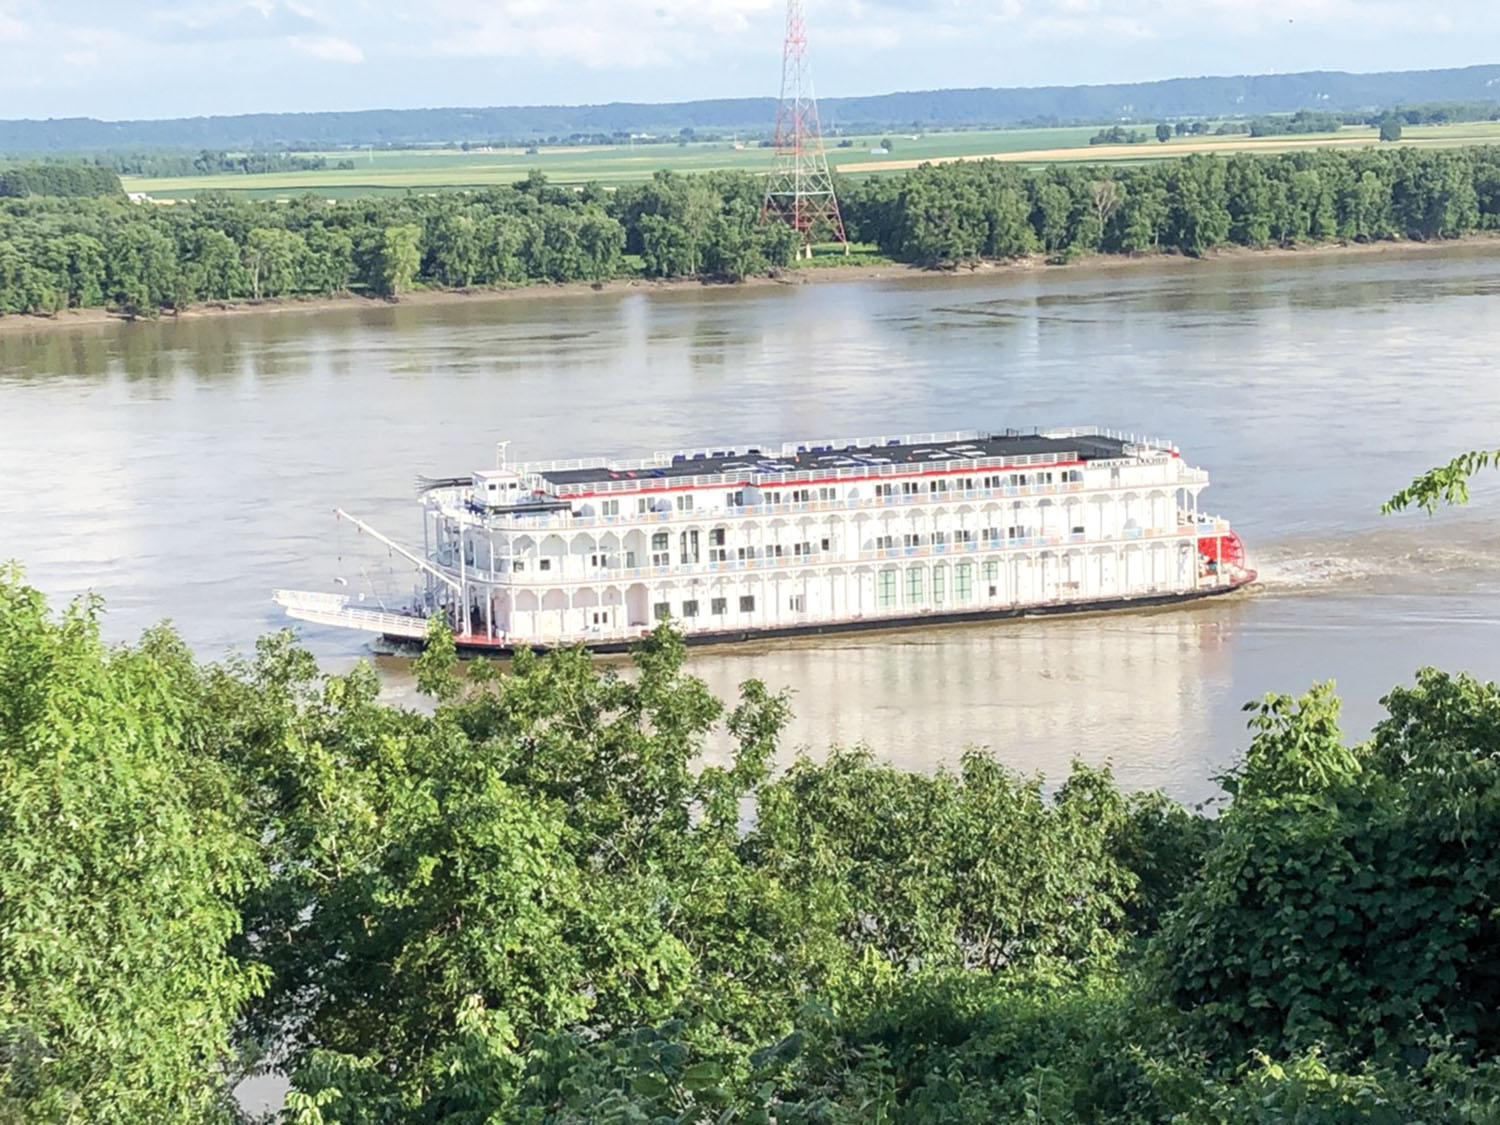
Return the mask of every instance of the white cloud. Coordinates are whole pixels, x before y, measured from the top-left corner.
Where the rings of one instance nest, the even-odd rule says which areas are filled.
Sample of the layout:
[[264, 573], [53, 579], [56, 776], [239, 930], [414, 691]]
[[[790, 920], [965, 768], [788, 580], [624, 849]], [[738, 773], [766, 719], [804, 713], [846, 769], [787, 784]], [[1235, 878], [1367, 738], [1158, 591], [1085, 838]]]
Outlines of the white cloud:
[[10, 15], [4, 10], [0, 8], [0, 43], [9, 42], [18, 42], [27, 37], [28, 28], [24, 22]]
[[346, 63], [362, 63], [365, 57], [361, 48], [345, 39], [330, 35], [297, 35], [288, 37], [286, 41], [296, 52], [319, 60]]
[[780, 7], [780, 0], [574, 0], [563, 10], [545, 0], [502, 0], [477, 13], [469, 3], [437, 2], [432, 17], [442, 28], [436, 50], [450, 55], [536, 58], [548, 62], [572, 62], [595, 68], [631, 68], [672, 63], [687, 57], [698, 59], [743, 46], [744, 34]]

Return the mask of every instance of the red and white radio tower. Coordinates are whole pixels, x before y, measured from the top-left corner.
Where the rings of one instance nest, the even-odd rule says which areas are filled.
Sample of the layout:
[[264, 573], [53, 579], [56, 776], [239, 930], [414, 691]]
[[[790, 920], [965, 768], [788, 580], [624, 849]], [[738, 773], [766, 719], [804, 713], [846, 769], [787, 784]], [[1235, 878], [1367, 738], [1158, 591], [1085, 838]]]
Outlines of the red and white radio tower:
[[799, 253], [811, 258], [813, 233], [843, 244], [847, 254], [848, 245], [826, 157], [808, 60], [806, 30], [802, 0], [788, 0], [782, 84], [774, 138], [775, 162], [768, 179], [761, 220], [787, 223], [797, 232], [802, 243]]

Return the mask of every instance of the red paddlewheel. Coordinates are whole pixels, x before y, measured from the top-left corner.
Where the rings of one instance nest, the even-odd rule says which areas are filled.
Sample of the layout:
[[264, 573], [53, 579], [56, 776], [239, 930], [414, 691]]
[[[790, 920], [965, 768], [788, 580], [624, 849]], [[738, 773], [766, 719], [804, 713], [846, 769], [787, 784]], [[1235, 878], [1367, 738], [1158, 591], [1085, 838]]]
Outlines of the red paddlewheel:
[[1242, 542], [1236, 533], [1229, 531], [1221, 535], [1200, 537], [1198, 544], [1199, 554], [1210, 560], [1243, 568], [1245, 561], [1245, 552]]

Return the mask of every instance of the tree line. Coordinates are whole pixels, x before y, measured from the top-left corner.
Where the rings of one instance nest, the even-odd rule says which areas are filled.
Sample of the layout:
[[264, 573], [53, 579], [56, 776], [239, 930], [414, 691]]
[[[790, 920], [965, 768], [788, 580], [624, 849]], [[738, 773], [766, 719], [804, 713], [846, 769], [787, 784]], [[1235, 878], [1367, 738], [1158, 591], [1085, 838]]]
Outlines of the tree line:
[[32, 162], [9, 165], [0, 164], [0, 199], [18, 199], [30, 196], [45, 196], [67, 198], [80, 198], [102, 196], [120, 196], [123, 191], [118, 174], [113, 170], [97, 165], [78, 162]]
[[[1251, 707], [1249, 742], [1212, 817], [1154, 794], [1121, 793], [1107, 771], [1078, 766], [1052, 791], [975, 751], [935, 774], [905, 773], [852, 749], [772, 767], [789, 703], [754, 681], [723, 702], [685, 671], [682, 641], [664, 628], [642, 645], [627, 677], [574, 650], [456, 673], [451, 638], [436, 626], [415, 672], [436, 706], [418, 711], [384, 703], [372, 669], [323, 676], [286, 633], [263, 639], [252, 658], [204, 665], [165, 627], [124, 648], [101, 642], [95, 601], [58, 612], [11, 570], [0, 584], [0, 1121], [245, 1122], [230, 1092], [247, 1075], [272, 1066], [292, 1076], [287, 1125], [411, 1122], [994, 1122], [1493, 1121], [1500, 1117], [1500, 688], [1428, 670], [1390, 693], [1370, 739], [1347, 743], [1329, 687]], [[703, 749], [711, 730], [725, 731], [731, 750], [705, 763]]]
[[457, 288], [542, 282], [601, 281], [626, 273], [623, 254], [635, 254], [646, 276], [738, 278], [790, 263], [796, 246], [789, 232], [759, 225], [760, 182], [747, 174], [723, 173], [686, 177], [663, 173], [645, 184], [610, 192], [592, 186], [578, 191], [549, 185], [539, 173], [513, 186], [469, 193], [373, 198], [339, 202], [308, 196], [287, 203], [255, 202], [212, 192], [173, 206], [129, 203], [122, 198], [72, 199], [29, 198], [0, 206], [0, 312], [49, 312], [68, 307], [110, 306], [142, 316], [206, 301], [359, 291], [393, 296], [417, 284]]
[[195, 153], [179, 150], [140, 152], [109, 151], [92, 158], [92, 162], [121, 174], [150, 177], [171, 177], [321, 171], [330, 168], [353, 169], [356, 163], [350, 158], [336, 159], [331, 166], [325, 154], [299, 153], [280, 150], [259, 150], [247, 152], [232, 152], [205, 149]]
[[845, 187], [845, 216], [855, 237], [876, 244], [895, 260], [930, 266], [954, 265], [1040, 252], [1061, 260], [1080, 253], [1134, 254], [1167, 251], [1197, 256], [1221, 245], [1260, 247], [1332, 240], [1437, 239], [1500, 228], [1500, 146], [1445, 150], [1387, 149], [1317, 150], [1275, 155], [1197, 155], [1128, 167], [1054, 166], [1034, 171], [991, 160], [923, 166], [900, 178], [871, 178]]
[[[629, 275], [735, 280], [793, 264], [797, 241], [786, 228], [760, 225], [761, 180], [741, 171], [689, 175], [661, 172], [645, 183], [608, 191], [594, 184], [577, 190], [551, 185], [538, 172], [509, 188], [335, 201], [309, 195], [288, 203], [258, 202], [211, 192], [171, 206], [132, 204], [114, 192], [87, 199], [36, 195], [0, 201], [0, 312], [50, 313], [68, 307], [110, 306], [141, 316], [209, 301], [357, 291], [393, 296], [417, 284], [450, 288], [609, 279]], [[1055, 166], [1034, 171], [990, 160], [923, 166], [905, 175], [841, 183], [844, 217], [850, 234], [897, 261], [939, 268], [1041, 252], [1058, 262], [1082, 253], [1205, 253], [1223, 244], [1257, 247], [1329, 240], [1439, 239], [1500, 227], [1500, 147], [1454, 150], [1309, 151], [1280, 155], [1197, 155], [1134, 167]], [[42, 164], [37, 175], [82, 176], [75, 166]]]

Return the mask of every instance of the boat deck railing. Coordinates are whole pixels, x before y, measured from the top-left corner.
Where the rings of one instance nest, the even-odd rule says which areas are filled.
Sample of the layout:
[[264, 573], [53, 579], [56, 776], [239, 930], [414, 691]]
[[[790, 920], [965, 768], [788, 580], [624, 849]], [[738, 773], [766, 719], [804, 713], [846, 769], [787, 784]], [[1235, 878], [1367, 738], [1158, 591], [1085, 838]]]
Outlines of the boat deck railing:
[[[1002, 499], [1112, 493], [1161, 491], [1185, 485], [1207, 484], [1207, 472], [1185, 468], [1176, 480], [1168, 482], [1110, 485], [1107, 489], [1076, 482], [947, 490], [794, 502], [747, 504], [723, 508], [722, 515], [725, 519], [839, 512]], [[617, 515], [558, 513], [512, 516], [505, 519], [505, 527], [534, 530], [603, 527], [674, 522], [701, 522], [719, 513], [716, 509], [682, 511], [674, 507], [667, 510], [625, 513]], [[467, 519], [475, 514], [464, 499], [465, 490], [458, 489], [450, 497], [434, 491], [431, 495], [447, 514], [454, 515], [454, 504], [462, 505]]]
[[426, 636], [427, 623], [423, 618], [410, 614], [400, 614], [382, 610], [367, 609], [353, 604], [348, 596], [305, 591], [277, 590], [273, 595], [273, 601], [284, 608], [290, 617], [311, 623], [342, 627], [350, 627], [397, 636], [419, 639]]
[[[657, 565], [600, 567], [582, 575], [566, 570], [540, 571], [529, 565], [525, 571], [494, 570], [466, 564], [465, 575], [474, 582], [532, 589], [575, 586], [654, 578], [687, 577], [745, 571], [784, 570], [799, 567], [854, 567], [868, 562], [889, 560], [930, 561], [988, 551], [1032, 551], [1059, 548], [1106, 548], [1145, 541], [1192, 539], [1204, 534], [1205, 524], [1184, 523], [1173, 527], [1124, 529], [1117, 535], [1105, 539], [1074, 533], [1012, 537], [978, 537], [974, 541], [863, 549], [855, 557], [817, 551], [804, 554], [762, 555], [751, 558], [708, 559], [698, 562]], [[449, 557], [434, 560], [456, 574], [456, 561]]]
[[[565, 485], [547, 484], [550, 491], [562, 498], [606, 492], [635, 492], [671, 489], [731, 488], [747, 484], [770, 488], [887, 476], [912, 476], [930, 472], [940, 464], [949, 474], [993, 470], [1006, 470], [1080, 463], [1082, 458], [1075, 450], [1050, 453], [980, 458], [955, 458], [917, 463], [877, 460], [873, 456], [852, 465], [800, 470], [770, 470], [748, 467], [712, 473], [635, 476], [595, 480]], [[536, 479], [559, 469], [527, 464], [518, 471]], [[573, 464], [574, 469], [607, 468], [624, 472], [632, 471], [625, 462], [605, 465]], [[648, 462], [638, 468], [650, 470], [670, 467]], [[1148, 463], [1132, 457], [1131, 464]]]

